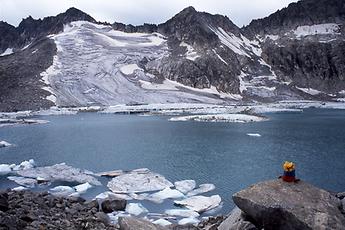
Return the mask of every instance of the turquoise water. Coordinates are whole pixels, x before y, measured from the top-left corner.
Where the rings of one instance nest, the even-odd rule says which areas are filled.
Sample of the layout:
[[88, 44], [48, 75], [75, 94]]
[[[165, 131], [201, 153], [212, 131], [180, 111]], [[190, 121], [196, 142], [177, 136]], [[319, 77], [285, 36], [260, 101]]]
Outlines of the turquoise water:
[[[283, 161], [288, 160], [296, 162], [297, 166], [296, 172], [298, 177], [322, 188], [333, 191], [345, 191], [345, 111], [339, 110], [323, 110], [309, 109], [301, 113], [286, 113], [266, 114], [271, 119], [265, 122], [242, 124], [222, 123], [174, 122], [167, 121], [169, 117], [157, 116], [148, 117], [132, 115], [108, 115], [93, 113], [85, 113], [73, 116], [45, 116], [39, 118], [49, 120], [49, 124], [8, 127], [0, 128], [0, 138], [14, 144], [14, 147], [0, 149], [0, 163], [18, 163], [31, 158], [35, 159], [36, 163], [43, 166], [64, 162], [73, 166], [91, 170], [95, 172], [118, 169], [132, 169], [146, 167], [165, 176], [172, 181], [187, 179], [193, 179], [199, 183], [214, 183], [217, 189], [209, 194], [219, 194], [225, 202], [221, 213], [227, 213], [233, 206], [231, 195], [251, 184], [264, 180], [276, 178], [282, 173], [281, 165]], [[15, 186], [3, 177], [0, 180], [0, 188]], [[250, 137], [246, 133], [260, 133], [262, 137]], [[97, 194], [101, 189], [96, 189], [90, 192]]]

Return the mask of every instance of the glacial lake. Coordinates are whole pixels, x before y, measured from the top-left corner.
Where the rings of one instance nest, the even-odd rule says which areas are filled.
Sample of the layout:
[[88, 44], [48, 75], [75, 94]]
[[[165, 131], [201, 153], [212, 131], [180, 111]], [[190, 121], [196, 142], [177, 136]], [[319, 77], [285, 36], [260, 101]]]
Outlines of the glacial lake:
[[[114, 115], [110, 114], [85, 113], [67, 116], [44, 116], [38, 118], [48, 120], [48, 124], [5, 127], [0, 128], [0, 140], [6, 140], [15, 146], [0, 149], [0, 163], [17, 163], [33, 158], [39, 166], [46, 166], [64, 162], [72, 166], [90, 170], [96, 172], [119, 169], [133, 169], [145, 167], [163, 175], [172, 182], [185, 179], [195, 179], [197, 184], [206, 183], [214, 183], [217, 189], [205, 195], [219, 194], [225, 203], [219, 213], [228, 213], [234, 206], [231, 198], [232, 194], [254, 183], [265, 180], [277, 178], [282, 172], [282, 164], [286, 159], [297, 163], [296, 175], [300, 178], [322, 188], [332, 191], [345, 191], [345, 110], [329, 110], [307, 109], [300, 113], [274, 113], [266, 114], [270, 119], [269, 121], [243, 124], [233, 123], [171, 122], [167, 116]], [[17, 186], [12, 182], [7, 181], [5, 176], [0, 176], [0, 189]], [[90, 198], [105, 190], [105, 188], [95, 187], [86, 195]], [[144, 202], [146, 207], [151, 211], [159, 211], [151, 202]], [[248, 136], [247, 133], [260, 133], [261, 137]], [[102, 183], [106, 184], [107, 180], [102, 178]]]

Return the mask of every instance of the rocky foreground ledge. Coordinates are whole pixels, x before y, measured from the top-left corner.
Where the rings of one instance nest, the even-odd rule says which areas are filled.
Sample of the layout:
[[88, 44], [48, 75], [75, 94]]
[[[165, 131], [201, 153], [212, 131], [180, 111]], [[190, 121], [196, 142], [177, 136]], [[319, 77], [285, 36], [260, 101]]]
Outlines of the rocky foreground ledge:
[[345, 229], [345, 193], [332, 194], [302, 181], [295, 183], [287, 183], [280, 180], [273, 180], [256, 184], [233, 195], [233, 199], [237, 207], [226, 217], [212, 217], [196, 226], [190, 225], [176, 225], [162, 226], [154, 224], [146, 220], [134, 217], [120, 217], [116, 225], [112, 224], [106, 213], [115, 209], [119, 209], [127, 204], [120, 200], [104, 201], [101, 205], [96, 201], [86, 201], [81, 198], [69, 198], [57, 197], [46, 192], [38, 193], [27, 191], [7, 191], [0, 193], [0, 229], [112, 229], [135, 230], [159, 230], [170, 229], [191, 230], [206, 229], [210, 230], [217, 229], [222, 230], [287, 229]]

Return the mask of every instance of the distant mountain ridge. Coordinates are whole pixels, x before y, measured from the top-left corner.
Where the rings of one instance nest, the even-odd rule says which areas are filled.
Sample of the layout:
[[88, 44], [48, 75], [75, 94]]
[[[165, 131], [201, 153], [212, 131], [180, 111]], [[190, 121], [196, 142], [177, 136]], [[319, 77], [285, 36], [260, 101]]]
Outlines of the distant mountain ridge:
[[[98, 22], [89, 15], [75, 8], [70, 9], [56, 16], [36, 20], [31, 17], [26, 18], [16, 27], [0, 21], [0, 70], [0, 111], [8, 111], [47, 108], [54, 105], [62, 106], [109, 105], [116, 103], [188, 102], [227, 103], [249, 101], [269, 102], [273, 101], [302, 99], [319, 100], [344, 100], [345, 94], [345, 2], [341, 0], [301, 0], [263, 19], [253, 20], [247, 27], [239, 28], [226, 16], [198, 12], [192, 7], [188, 7], [166, 22], [158, 25], [146, 24], [139, 26], [127, 25], [117, 22], [111, 24]], [[113, 71], [101, 61], [102, 55], [112, 62], [106, 65], [115, 66]], [[92, 70], [84, 64], [86, 59], [98, 68]], [[48, 67], [52, 68], [46, 78], [42, 81], [42, 74]], [[108, 80], [99, 80], [99, 75], [105, 71]], [[97, 54], [96, 58], [89, 60], [89, 53]], [[181, 92], [181, 97], [172, 96], [175, 91]], [[163, 95], [160, 99], [150, 94]], [[133, 69], [133, 71], [124, 71], [124, 67]], [[89, 23], [72, 23], [77, 21], [85, 21]], [[62, 90], [71, 87], [70, 92]], [[76, 57], [72, 51], [80, 53]], [[139, 93], [134, 97], [133, 92]]]

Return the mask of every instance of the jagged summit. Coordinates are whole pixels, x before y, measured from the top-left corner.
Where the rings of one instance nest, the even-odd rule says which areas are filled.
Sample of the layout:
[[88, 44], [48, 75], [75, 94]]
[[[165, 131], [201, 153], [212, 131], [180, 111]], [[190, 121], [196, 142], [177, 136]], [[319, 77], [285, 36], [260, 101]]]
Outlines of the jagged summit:
[[283, 31], [294, 29], [298, 26], [303, 25], [310, 25], [326, 23], [345, 23], [345, 0], [302, 0], [295, 3], [291, 3], [288, 7], [281, 9], [267, 17], [260, 19], [253, 20], [249, 25], [243, 28], [246, 34], [252, 37], [255, 34], [275, 34]]

